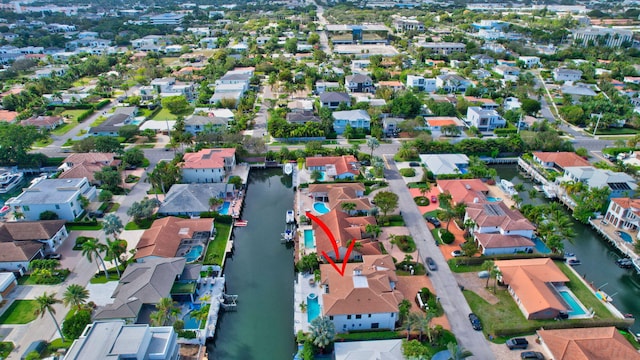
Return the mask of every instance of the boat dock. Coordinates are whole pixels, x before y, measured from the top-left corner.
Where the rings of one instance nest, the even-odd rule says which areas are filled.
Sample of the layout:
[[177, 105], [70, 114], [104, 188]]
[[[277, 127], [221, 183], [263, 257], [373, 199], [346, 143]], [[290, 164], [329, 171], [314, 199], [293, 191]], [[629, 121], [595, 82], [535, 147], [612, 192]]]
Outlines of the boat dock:
[[602, 222], [602, 219], [590, 219], [589, 222], [594, 229], [625, 256], [631, 259], [634, 267], [639, 274], [640, 272], [640, 257], [634, 251], [634, 245], [623, 240], [616, 232], [622, 230], [616, 228], [610, 224]]
[[515, 157], [496, 158], [488, 157], [480, 157], [480, 160], [484, 162], [489, 165], [495, 165], [512, 164], [517, 163], [517, 162], [519, 158]]

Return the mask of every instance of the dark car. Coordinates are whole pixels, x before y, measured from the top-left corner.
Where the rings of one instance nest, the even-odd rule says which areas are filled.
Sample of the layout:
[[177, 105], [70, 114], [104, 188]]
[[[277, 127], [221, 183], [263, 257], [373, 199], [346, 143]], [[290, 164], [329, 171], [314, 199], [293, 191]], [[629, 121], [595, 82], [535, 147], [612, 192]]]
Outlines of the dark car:
[[45, 255], [45, 259], [49, 259], [60, 260], [61, 258], [61, 254], [55, 253], [52, 253]]
[[437, 270], [437, 266], [435, 262], [431, 257], [427, 257], [426, 260], [427, 265], [428, 269], [432, 271], [436, 271]]
[[468, 316], [474, 330], [478, 331], [482, 330], [482, 326], [479, 318], [474, 313], [470, 313]]
[[419, 167], [420, 165], [420, 163], [418, 162], [410, 162], [409, 165], [411, 167]]
[[439, 228], [441, 225], [440, 221], [437, 218], [430, 216], [425, 217], [425, 218], [428, 222], [432, 224], [437, 228]]
[[527, 349], [528, 347], [528, 341], [524, 338], [512, 338], [506, 341], [506, 343], [507, 347], [511, 350], [518, 349]]
[[531, 351], [526, 351], [521, 353], [521, 359], [535, 359], [544, 360], [545, 358], [543, 354], [539, 352]]

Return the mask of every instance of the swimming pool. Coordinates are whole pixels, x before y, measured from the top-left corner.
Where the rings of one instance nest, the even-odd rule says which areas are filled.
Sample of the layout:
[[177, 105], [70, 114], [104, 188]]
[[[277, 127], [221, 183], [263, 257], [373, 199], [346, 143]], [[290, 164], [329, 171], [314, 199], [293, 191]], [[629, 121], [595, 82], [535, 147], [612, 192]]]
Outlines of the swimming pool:
[[304, 229], [304, 245], [306, 249], [314, 249], [316, 248], [314, 240], [313, 232], [314, 231], [310, 229], [306, 229], [305, 231]]
[[195, 310], [199, 309], [200, 308], [200, 304], [192, 304], [194, 305], [194, 309], [190, 311], [185, 315], [184, 315], [182, 319], [184, 322], [184, 329], [198, 329], [199, 327], [199, 321], [193, 317], [191, 317], [191, 313]]
[[498, 202], [502, 201], [502, 198], [496, 197], [486, 197], [486, 200], [490, 202]]
[[585, 315], [586, 312], [580, 304], [573, 294], [568, 291], [564, 290], [560, 290], [559, 293], [570, 308], [568, 312], [569, 316], [574, 316]]
[[188, 253], [184, 255], [185, 258], [188, 263], [191, 262], [195, 261], [199, 258], [202, 253], [204, 247], [201, 245], [196, 245], [191, 247]]
[[321, 202], [317, 202], [313, 204], [313, 206], [314, 210], [320, 214], [325, 214], [329, 212], [331, 210], [325, 205], [326, 204]]
[[460, 174], [466, 174], [468, 173], [468, 169], [466, 165], [458, 164], [456, 164], [456, 166], [460, 172]]
[[230, 202], [226, 201], [222, 204], [222, 206], [219, 211], [218, 211], [220, 215], [228, 215], [229, 212]]
[[627, 233], [623, 231], [617, 231], [618, 235], [626, 242], [629, 243], [633, 243], [633, 241], [632, 236]]
[[318, 317], [320, 313], [320, 309], [318, 297], [315, 293], [312, 293], [307, 296], [307, 316], [309, 324], [313, 319], [314, 319]]
[[535, 250], [539, 253], [543, 254], [547, 254], [551, 253], [551, 251], [542, 240], [536, 237], [535, 237], [531, 239], [534, 242], [535, 246]]

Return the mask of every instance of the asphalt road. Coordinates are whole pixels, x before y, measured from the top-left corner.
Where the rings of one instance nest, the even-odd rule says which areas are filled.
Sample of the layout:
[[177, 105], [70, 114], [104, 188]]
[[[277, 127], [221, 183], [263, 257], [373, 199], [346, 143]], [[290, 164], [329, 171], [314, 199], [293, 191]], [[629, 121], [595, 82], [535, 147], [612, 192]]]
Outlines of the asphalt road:
[[486, 360], [496, 359], [482, 332], [474, 331], [468, 319], [468, 315], [471, 310], [459, 287], [442, 254], [439, 250], [431, 233], [425, 221], [419, 211], [402, 178], [399, 174], [391, 155], [384, 155], [389, 168], [385, 169], [385, 177], [389, 183], [389, 190], [397, 194], [399, 198], [399, 209], [402, 209], [402, 213], [405, 223], [416, 243], [419, 258], [423, 261], [428, 256], [433, 258], [438, 267], [438, 271], [431, 271], [430, 278], [446, 314], [452, 330], [462, 347], [472, 352], [474, 356], [470, 358]]

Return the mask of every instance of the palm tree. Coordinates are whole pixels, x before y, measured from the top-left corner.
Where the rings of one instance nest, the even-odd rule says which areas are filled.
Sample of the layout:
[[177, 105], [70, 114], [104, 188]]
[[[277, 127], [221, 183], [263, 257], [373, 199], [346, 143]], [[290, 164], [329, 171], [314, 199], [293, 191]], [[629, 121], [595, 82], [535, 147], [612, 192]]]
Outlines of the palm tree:
[[370, 137], [367, 141], [366, 143], [370, 150], [370, 156], [372, 159], [374, 150], [380, 146], [380, 144], [378, 140], [374, 137]]
[[[495, 263], [491, 260], [485, 260], [482, 264], [482, 269], [483, 269], [490, 272], [495, 268]], [[487, 277], [487, 280], [485, 288], [489, 288], [488, 287], [490, 277], [491, 276]]]
[[34, 312], [36, 316], [44, 317], [45, 312], [49, 314], [53, 320], [59, 334], [64, 343], [65, 339], [58, 322], [54, 316], [55, 312], [54, 305], [63, 301], [55, 298], [56, 293], [50, 294], [45, 293], [44, 291], [43, 295], [36, 297], [35, 299], [37, 306]]
[[107, 254], [110, 255], [115, 264], [118, 277], [119, 278], [121, 277], [120, 268], [119, 270], [120, 264], [120, 256], [126, 252], [126, 241], [122, 240], [114, 239], [112, 240], [108, 238], [106, 240], [106, 245], [105, 249]]
[[372, 235], [372, 239], [375, 240], [376, 240], [381, 233], [382, 231], [380, 227], [380, 226], [373, 224], [367, 224], [365, 228], [365, 231], [370, 234]]
[[355, 210], [357, 206], [355, 203], [351, 202], [343, 202], [341, 205], [341, 209], [346, 212], [349, 213]]
[[209, 199], [209, 205], [211, 209], [216, 208], [220, 205], [223, 204], [224, 200], [218, 197], [213, 197]]
[[82, 255], [86, 257], [91, 263], [94, 258], [101, 263], [96, 262], [98, 269], [98, 273], [100, 270], [100, 263], [103, 266], [107, 280], [109, 279], [108, 271], [101, 255], [99, 254], [104, 250], [104, 245], [99, 243], [96, 238], [91, 238], [82, 244]]
[[493, 291], [495, 295], [496, 291], [497, 283], [498, 279], [502, 274], [498, 267], [496, 266], [494, 266], [491, 270], [490, 275], [494, 280], [494, 281]]
[[447, 348], [449, 352], [450, 355], [449, 360], [461, 360], [473, 356], [473, 354], [469, 351], [462, 348], [457, 344], [452, 342], [451, 342], [447, 344]]
[[174, 301], [169, 297], [160, 299], [156, 306], [157, 311], [151, 314], [151, 319], [155, 326], [164, 326], [169, 322], [173, 322], [176, 316], [180, 313], [180, 309], [175, 301]]
[[335, 337], [335, 326], [333, 322], [328, 317], [322, 316], [318, 317], [311, 321], [309, 328], [310, 334], [309, 336], [315, 346], [319, 347], [322, 353], [324, 352], [324, 349], [332, 343]]
[[81, 285], [77, 284], [72, 284], [68, 286], [63, 295], [63, 302], [65, 306], [72, 306], [79, 310], [86, 302], [89, 297], [89, 292], [86, 288]]
[[412, 319], [414, 322], [414, 326], [420, 331], [420, 335], [419, 340], [422, 341], [422, 334], [426, 334], [430, 342], [432, 341], [431, 327], [430, 324], [435, 314], [431, 311], [425, 313], [417, 314]]
[[419, 316], [421, 316], [413, 312], [408, 314], [409, 315], [405, 317], [403, 326], [404, 325], [407, 331], [407, 341], [409, 340], [411, 331], [417, 329], [416, 324], [420, 323], [419, 322]]
[[452, 203], [452, 197], [450, 193], [449, 192], [446, 192], [438, 194], [438, 199], [440, 206], [441, 209], [445, 212], [447, 220], [447, 223], [446, 230], [449, 231], [449, 227], [451, 219], [454, 217], [454, 211]]

